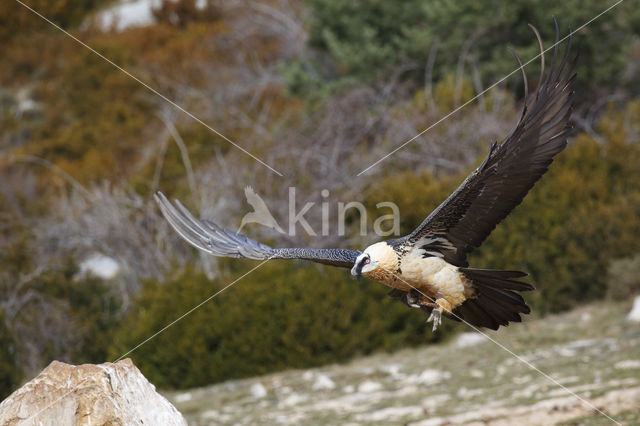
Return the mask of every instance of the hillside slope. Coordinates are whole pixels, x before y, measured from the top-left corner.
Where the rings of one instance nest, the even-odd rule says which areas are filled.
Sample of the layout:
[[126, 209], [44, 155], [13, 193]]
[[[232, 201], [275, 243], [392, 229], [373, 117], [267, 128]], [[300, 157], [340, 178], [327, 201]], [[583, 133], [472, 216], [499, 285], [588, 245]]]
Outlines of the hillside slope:
[[[478, 333], [464, 333], [447, 343], [357, 359], [345, 365], [332, 365], [317, 369], [289, 371], [245, 380], [231, 381], [203, 388], [166, 395], [193, 425], [240, 424], [411, 424], [419, 425], [470, 424], [611, 424], [610, 420], [591, 409]], [[613, 304], [603, 302], [587, 306], [568, 313], [532, 320], [488, 335], [624, 424], [639, 424], [640, 415], [640, 324], [624, 320], [631, 303]]]

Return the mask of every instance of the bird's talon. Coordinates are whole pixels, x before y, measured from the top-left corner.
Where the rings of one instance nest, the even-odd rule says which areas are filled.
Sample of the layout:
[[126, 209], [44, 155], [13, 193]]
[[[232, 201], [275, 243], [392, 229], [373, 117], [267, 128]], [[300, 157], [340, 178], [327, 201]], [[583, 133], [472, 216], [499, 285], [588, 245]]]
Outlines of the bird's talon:
[[431, 314], [427, 320], [427, 323], [432, 322], [433, 322], [433, 326], [432, 331], [435, 332], [437, 328], [441, 323], [441, 316], [442, 312], [440, 308], [436, 308], [432, 310]]
[[413, 291], [408, 292], [406, 297], [407, 305], [411, 307], [418, 308], [420, 308], [419, 302], [420, 298], [420, 295], [415, 293], [417, 292]]

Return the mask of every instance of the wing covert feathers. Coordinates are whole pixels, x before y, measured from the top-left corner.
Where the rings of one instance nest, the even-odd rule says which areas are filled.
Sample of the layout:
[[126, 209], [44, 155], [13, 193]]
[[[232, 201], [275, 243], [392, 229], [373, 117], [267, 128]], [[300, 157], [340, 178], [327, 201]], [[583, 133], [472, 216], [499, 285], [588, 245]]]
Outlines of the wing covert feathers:
[[537, 88], [533, 101], [525, 104], [519, 122], [499, 144], [493, 144], [488, 155], [481, 165], [465, 179], [455, 192], [430, 214], [415, 231], [395, 243], [407, 246], [420, 247], [424, 241], [431, 241], [438, 238], [446, 240], [452, 246], [442, 250], [444, 260], [457, 266], [467, 266], [466, 255], [481, 244], [492, 231], [522, 200], [527, 193], [545, 172], [555, 156], [565, 148], [567, 134], [571, 127], [569, 123], [573, 100], [572, 85], [575, 79], [574, 67], [576, 59], [569, 61], [571, 42], [570, 38], [563, 59], [558, 58], [558, 44], [554, 50], [554, 55], [549, 69]]

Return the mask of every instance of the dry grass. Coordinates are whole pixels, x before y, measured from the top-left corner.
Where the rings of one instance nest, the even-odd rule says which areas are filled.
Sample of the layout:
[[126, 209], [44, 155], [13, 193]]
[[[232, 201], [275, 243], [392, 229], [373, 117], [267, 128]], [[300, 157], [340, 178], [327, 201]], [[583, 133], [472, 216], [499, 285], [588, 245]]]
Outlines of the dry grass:
[[[357, 359], [349, 363], [308, 370], [287, 371], [251, 379], [231, 381], [189, 391], [166, 393], [169, 398], [193, 425], [242, 424], [404, 424], [440, 425], [447, 424], [607, 424], [611, 422], [485, 338], [475, 339], [466, 333], [447, 343]], [[597, 303], [568, 313], [536, 319], [495, 332], [487, 332], [490, 336], [544, 371], [568, 388], [625, 424], [639, 424], [640, 413], [640, 325], [624, 321], [631, 304]], [[463, 339], [475, 341], [471, 346], [462, 346]]]

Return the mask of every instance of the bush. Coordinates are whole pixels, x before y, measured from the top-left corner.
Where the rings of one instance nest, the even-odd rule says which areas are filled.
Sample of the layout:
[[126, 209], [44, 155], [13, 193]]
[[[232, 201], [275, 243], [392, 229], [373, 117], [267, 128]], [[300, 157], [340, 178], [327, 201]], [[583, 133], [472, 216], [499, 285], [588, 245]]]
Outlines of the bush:
[[79, 278], [75, 266], [69, 260], [41, 273], [30, 276], [22, 270], [32, 271], [36, 269], [26, 256], [32, 251], [23, 240], [13, 245], [4, 245], [0, 258], [0, 262], [4, 267], [0, 288], [4, 311], [0, 309], [0, 397], [5, 396], [15, 389], [22, 379], [33, 377], [54, 359], [77, 364], [89, 362], [96, 363], [104, 362], [120, 312], [120, 298], [114, 286], [94, 277]]
[[[54, 22], [64, 28], [68, 28], [80, 24], [88, 13], [100, 6], [104, 6], [105, 1], [97, 0], [32, 0], [25, 3], [36, 11]], [[0, 40], [4, 42], [11, 39], [20, 37], [35, 30], [44, 28], [53, 30], [49, 24], [23, 6], [16, 2], [3, 2], [0, 6]]]
[[[258, 269], [138, 349], [130, 355], [144, 374], [158, 386], [180, 388], [199, 386], [226, 379], [262, 374], [287, 368], [302, 368], [334, 362], [379, 350], [389, 350], [439, 339], [453, 326], [449, 323], [444, 324], [443, 333], [434, 334], [424, 325], [425, 315], [385, 296], [389, 289], [378, 283], [351, 280], [348, 271], [313, 265], [274, 261]], [[116, 358], [147, 338], [231, 282], [245, 270], [235, 261], [236, 272], [224, 274], [222, 278], [211, 283], [202, 273], [189, 270], [165, 283], [147, 282], [134, 308], [116, 335], [112, 356]]]
[[[346, 77], [355, 77], [360, 80], [374, 80], [388, 73], [391, 68], [405, 62], [417, 64], [417, 70], [411, 75], [417, 83], [422, 84], [428, 56], [434, 43], [438, 46], [433, 75], [436, 82], [449, 73], [455, 73], [466, 46], [468, 54], [464, 64], [468, 75], [472, 65], [477, 67], [485, 86], [514, 70], [516, 63], [506, 47], [512, 45], [525, 62], [539, 52], [537, 40], [525, 23], [533, 23], [540, 31], [548, 47], [555, 36], [552, 16], [557, 16], [563, 37], [567, 32], [567, 27], [575, 29], [605, 9], [605, 5], [596, 0], [555, 2], [547, 0], [522, 0], [496, 3], [492, 6], [471, 0], [452, 2], [444, 0], [391, 2], [380, 0], [366, 0], [355, 2], [328, 0], [307, 0], [310, 7], [310, 44], [325, 55], [334, 66], [329, 68], [318, 58], [313, 68], [327, 80]], [[634, 34], [640, 26], [640, 12], [630, 4], [622, 4], [588, 26], [588, 36], [576, 35], [573, 41], [579, 45], [580, 59], [578, 66], [580, 93], [620, 85], [619, 77], [626, 65]], [[526, 67], [531, 76], [537, 75], [537, 62]], [[304, 80], [298, 76], [297, 83]]]

